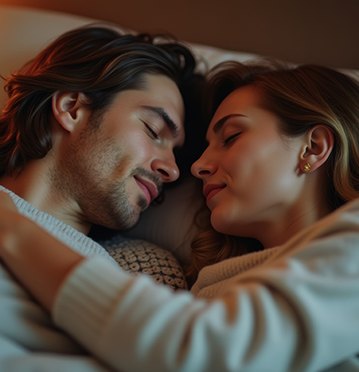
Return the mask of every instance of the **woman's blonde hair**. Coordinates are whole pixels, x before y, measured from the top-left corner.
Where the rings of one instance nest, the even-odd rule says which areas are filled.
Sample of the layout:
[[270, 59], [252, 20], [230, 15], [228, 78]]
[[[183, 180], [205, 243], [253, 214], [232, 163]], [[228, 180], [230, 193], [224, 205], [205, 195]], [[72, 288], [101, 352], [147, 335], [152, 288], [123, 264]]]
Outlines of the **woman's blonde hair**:
[[[209, 72], [208, 77], [209, 86], [207, 99], [208, 105], [208, 118], [212, 117], [221, 102], [233, 91], [244, 86], [255, 86], [260, 94], [262, 107], [278, 116], [281, 123], [281, 130], [284, 135], [292, 137], [304, 134], [314, 126], [320, 124], [328, 126], [333, 132], [335, 139], [335, 145], [329, 160], [327, 171], [327, 199], [333, 210], [337, 208], [346, 202], [359, 197], [359, 83], [356, 79], [338, 71], [327, 67], [314, 65], [288, 66], [280, 63], [268, 62], [257, 64], [244, 64], [237, 62], [225, 62], [217, 66]], [[202, 232], [193, 240], [193, 263], [188, 271], [193, 279], [202, 267], [226, 258], [253, 250], [258, 248], [258, 244], [248, 244], [248, 240], [239, 238], [225, 237], [213, 231], [208, 225], [205, 229], [202, 224]]]

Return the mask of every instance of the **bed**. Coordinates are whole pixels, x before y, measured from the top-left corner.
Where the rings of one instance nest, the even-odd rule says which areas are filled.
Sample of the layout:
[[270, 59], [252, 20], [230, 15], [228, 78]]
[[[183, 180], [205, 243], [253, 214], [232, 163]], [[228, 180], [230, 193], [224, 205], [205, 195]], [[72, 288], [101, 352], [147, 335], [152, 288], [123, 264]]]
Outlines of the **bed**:
[[[12, 6], [0, 5], [0, 48], [1, 52], [0, 69], [0, 75], [6, 76], [16, 69], [33, 56], [57, 36], [63, 32], [76, 27], [97, 21], [96, 19], [51, 11]], [[202, 200], [201, 192], [198, 184], [189, 178], [177, 187], [173, 187], [167, 192], [165, 200], [162, 204], [150, 207], [143, 215], [140, 222], [126, 234], [130, 238], [137, 238], [150, 241], [172, 252], [180, 264], [184, 263], [188, 258], [190, 249], [190, 243], [196, 231], [192, 220]], [[208, 45], [187, 42], [197, 56], [203, 59], [209, 67], [225, 60], [249, 61], [263, 55], [224, 49]], [[359, 70], [345, 66], [337, 66], [348, 73], [359, 76]], [[0, 94], [0, 106], [2, 106], [6, 98], [2, 88]], [[135, 32], [136, 30], [130, 29], [117, 25], [125, 31]], [[1, 368], [1, 352], [0, 354], [0, 370]], [[298, 61], [288, 61], [294, 63]]]

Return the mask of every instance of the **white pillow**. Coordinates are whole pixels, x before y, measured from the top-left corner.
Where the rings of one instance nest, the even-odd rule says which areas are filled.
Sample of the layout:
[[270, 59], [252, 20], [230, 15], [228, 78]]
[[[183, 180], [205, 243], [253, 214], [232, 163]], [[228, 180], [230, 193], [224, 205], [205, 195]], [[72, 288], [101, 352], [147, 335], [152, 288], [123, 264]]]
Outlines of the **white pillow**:
[[[0, 43], [1, 56], [0, 63], [0, 76], [7, 76], [37, 54], [42, 48], [46, 46], [58, 36], [64, 32], [76, 27], [95, 22], [101, 22], [101, 20], [77, 16], [59, 12], [49, 11], [16, 6], [0, 5], [0, 36], [1, 34]], [[246, 60], [252, 55], [248, 54], [231, 52], [198, 44], [193, 44], [187, 43], [188, 46], [193, 48], [194, 53], [198, 56], [202, 56], [211, 66], [223, 59], [234, 58], [240, 58], [240, 60]], [[0, 106], [1, 108], [7, 97], [1, 88], [0, 93]], [[125, 32], [134, 32], [134, 31], [116, 24], [116, 27]]]

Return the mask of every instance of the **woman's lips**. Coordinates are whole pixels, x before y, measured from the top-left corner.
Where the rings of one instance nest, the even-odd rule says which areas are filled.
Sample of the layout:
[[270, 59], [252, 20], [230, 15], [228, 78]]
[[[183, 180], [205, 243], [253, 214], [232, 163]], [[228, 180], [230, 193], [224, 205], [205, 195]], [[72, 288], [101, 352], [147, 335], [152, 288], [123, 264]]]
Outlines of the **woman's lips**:
[[224, 189], [225, 185], [219, 185], [209, 184], [205, 186], [203, 190], [203, 193], [205, 197], [207, 202], [211, 199], [219, 192]]
[[208, 201], [215, 195], [223, 189], [221, 188], [216, 188], [218, 189], [214, 189], [208, 194], [206, 200], [207, 198], [207, 202]]

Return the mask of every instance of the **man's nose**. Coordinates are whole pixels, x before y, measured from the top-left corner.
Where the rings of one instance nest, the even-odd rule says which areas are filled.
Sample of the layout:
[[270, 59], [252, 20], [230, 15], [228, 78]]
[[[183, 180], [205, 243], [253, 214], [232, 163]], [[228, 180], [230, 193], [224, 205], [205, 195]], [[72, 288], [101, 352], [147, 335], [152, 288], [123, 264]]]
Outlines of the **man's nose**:
[[176, 181], [179, 178], [180, 172], [175, 159], [173, 152], [172, 154], [165, 156], [162, 158], [157, 158], [153, 160], [152, 164], [152, 168], [155, 173], [160, 177], [162, 181], [167, 183]]

